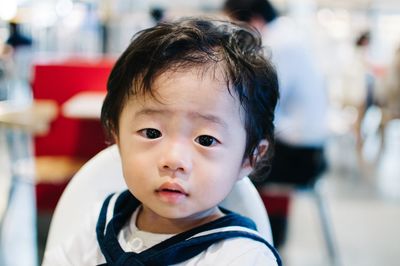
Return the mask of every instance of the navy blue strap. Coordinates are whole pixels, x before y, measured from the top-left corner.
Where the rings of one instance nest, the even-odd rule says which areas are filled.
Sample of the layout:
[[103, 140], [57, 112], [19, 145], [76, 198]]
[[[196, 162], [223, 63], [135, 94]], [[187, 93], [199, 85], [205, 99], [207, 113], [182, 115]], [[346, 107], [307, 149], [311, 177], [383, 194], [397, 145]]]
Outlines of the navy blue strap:
[[140, 202], [135, 198], [131, 194], [127, 189], [119, 195], [115, 203], [114, 210], [114, 214], [106, 228], [107, 220], [107, 212], [109, 204], [111, 199], [114, 194], [109, 195], [104, 202], [100, 212], [96, 228], [96, 233], [98, 242], [101, 250], [107, 262], [116, 263], [119, 259], [125, 252], [121, 247], [118, 241], [118, 233], [129, 218], [133, 211], [138, 207]]
[[[266, 241], [262, 238], [254, 234], [248, 232], [242, 231], [228, 231], [224, 232], [218, 232], [204, 235], [192, 238], [188, 240], [176, 243], [162, 250], [157, 253], [150, 255], [145, 251], [140, 254], [143, 255], [143, 261], [147, 265], [160, 265], [160, 261], [163, 265], [167, 263], [170, 264], [174, 264], [186, 261], [194, 257], [202, 252], [212, 245], [222, 240], [226, 240], [231, 238], [242, 237], [250, 238], [257, 241], [264, 243], [273, 253], [277, 260], [277, 264], [280, 265], [282, 264], [279, 255], [275, 249]], [[131, 254], [127, 252], [127, 261], [129, 261]], [[130, 265], [129, 263], [124, 265]]]
[[162, 265], [179, 263], [187, 260], [199, 254], [213, 244], [219, 241], [236, 237], [247, 237], [263, 243], [272, 251], [276, 258], [278, 265], [283, 265], [278, 253], [272, 245], [262, 238], [254, 234], [243, 231], [232, 231], [220, 232], [194, 237], [193, 236], [199, 233], [218, 228], [230, 226], [239, 226], [256, 230], [254, 222], [247, 218], [224, 209], [221, 210], [227, 215], [216, 220], [195, 228], [176, 235], [140, 253], [130, 252], [124, 252], [118, 241], [118, 234], [129, 218], [140, 203], [137, 199], [133, 197], [129, 191], [125, 191], [118, 196], [115, 204], [113, 217], [107, 225], [107, 211], [112, 195], [107, 198], [104, 203], [100, 213], [96, 229], [97, 238], [101, 250], [107, 262], [105, 265]]
[[185, 241], [191, 237], [199, 233], [210, 230], [223, 227], [232, 226], [240, 226], [254, 230], [256, 230], [256, 226], [255, 226], [254, 222], [249, 219], [229, 211], [225, 209], [221, 208], [226, 215], [218, 219], [176, 235], [154, 246], [150, 249], [143, 251], [146, 255], [151, 256], [151, 253], [158, 253], [163, 250], [177, 243]]
[[[96, 227], [96, 232], [97, 240], [99, 244], [101, 250], [107, 262], [113, 263], [114, 259], [113, 254], [119, 254], [124, 253], [124, 252], [118, 243], [118, 245], [108, 245], [106, 241], [105, 240], [105, 236], [104, 232], [106, 227], [107, 219], [107, 212], [109, 204], [110, 201], [113, 195], [109, 195], [104, 202], [99, 215], [98, 221]], [[114, 248], [119, 248], [122, 250], [114, 250]]]

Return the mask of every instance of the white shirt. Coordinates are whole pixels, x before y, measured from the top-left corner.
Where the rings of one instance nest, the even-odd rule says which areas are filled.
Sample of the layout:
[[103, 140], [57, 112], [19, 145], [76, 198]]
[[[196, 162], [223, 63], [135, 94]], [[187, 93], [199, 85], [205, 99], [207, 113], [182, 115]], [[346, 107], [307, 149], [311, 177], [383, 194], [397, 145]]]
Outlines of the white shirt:
[[272, 54], [272, 61], [277, 70], [280, 89], [280, 99], [277, 106], [275, 123], [276, 127], [276, 137], [282, 141], [289, 144], [305, 146], [319, 146], [323, 145], [327, 132], [327, 123], [326, 119], [327, 107], [327, 95], [322, 72], [318, 67], [310, 46], [290, 19], [282, 17], [275, 20], [267, 25], [264, 32], [262, 33], [264, 45]]
[[[213, 245], [198, 255], [185, 262], [175, 265], [185, 265], [189, 266], [200, 265], [226, 265], [238, 266], [249, 265], [270, 266], [278, 265], [273, 254], [263, 243], [246, 238], [238, 237], [219, 242]], [[64, 245], [53, 249], [46, 252], [42, 266], [82, 266], [86, 265], [91, 266], [105, 263], [105, 259], [101, 252], [97, 242], [95, 230], [99, 211], [96, 211], [84, 228], [81, 233], [74, 236], [67, 240]], [[167, 234], [158, 234], [142, 231], [136, 227], [136, 219], [139, 207], [132, 216], [130, 221], [121, 231], [118, 236], [119, 242], [122, 248], [126, 252], [133, 251], [138, 253], [151, 247], [172, 236]]]

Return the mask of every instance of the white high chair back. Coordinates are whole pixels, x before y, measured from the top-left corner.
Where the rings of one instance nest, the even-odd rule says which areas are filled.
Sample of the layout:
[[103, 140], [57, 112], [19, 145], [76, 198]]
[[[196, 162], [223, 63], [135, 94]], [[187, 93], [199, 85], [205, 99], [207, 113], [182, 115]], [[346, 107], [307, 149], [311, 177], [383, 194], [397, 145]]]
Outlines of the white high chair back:
[[[46, 251], [61, 244], [63, 240], [76, 232], [83, 218], [93, 207], [97, 203], [101, 202], [108, 195], [113, 192], [121, 191], [127, 188], [124, 182], [120, 158], [117, 146], [113, 145], [103, 150], [87, 162], [75, 175], [67, 186], [60, 199], [53, 215], [47, 240]], [[263, 203], [256, 189], [247, 177], [237, 183], [232, 191], [221, 205], [226, 208], [241, 214], [250, 218], [255, 222], [261, 235], [270, 243], [272, 243], [272, 237], [269, 220]]]

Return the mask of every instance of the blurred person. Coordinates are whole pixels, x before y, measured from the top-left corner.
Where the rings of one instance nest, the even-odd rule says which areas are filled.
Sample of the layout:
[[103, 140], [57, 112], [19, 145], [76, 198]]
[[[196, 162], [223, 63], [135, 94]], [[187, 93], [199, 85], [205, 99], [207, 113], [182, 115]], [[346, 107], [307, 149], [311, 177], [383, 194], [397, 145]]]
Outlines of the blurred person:
[[381, 108], [382, 116], [380, 126], [381, 137], [380, 154], [385, 144], [385, 128], [387, 124], [390, 120], [396, 119], [400, 119], [400, 45], [395, 52], [392, 61], [389, 66], [386, 73], [383, 78], [382, 84], [376, 92], [375, 95], [377, 105]]
[[15, 63], [15, 68], [14, 72], [17, 77], [30, 82], [31, 76], [32, 52], [33, 41], [31, 37], [25, 34], [21, 30], [21, 24], [16, 22], [11, 21], [9, 24], [9, 36], [6, 41], [7, 44], [12, 47], [13, 59]]
[[268, 168], [273, 144], [273, 123], [274, 111], [278, 96], [278, 83], [275, 70], [263, 54], [260, 36], [250, 28], [235, 23], [190, 18], [169, 23], [164, 22], [138, 33], [113, 67], [107, 85], [107, 95], [102, 106], [101, 119], [105, 129], [118, 147], [121, 158], [124, 178], [129, 190], [109, 195], [100, 210], [95, 212], [90, 223], [79, 234], [67, 239], [63, 245], [46, 252], [43, 265], [248, 265], [282, 265], [279, 256], [275, 249], [256, 232], [253, 222], [249, 219], [219, 207], [219, 203], [229, 194], [236, 182], [254, 170]]
[[8, 91], [10, 75], [10, 66], [12, 62], [11, 55], [12, 47], [6, 44], [7, 43], [2, 43], [0, 39], [0, 101], [2, 100], [6, 100], [8, 97]]
[[356, 110], [357, 115], [354, 124], [354, 131], [357, 155], [360, 163], [363, 163], [362, 152], [363, 142], [364, 142], [361, 130], [361, 125], [367, 108], [372, 105], [373, 86], [374, 80], [370, 70], [371, 70], [368, 56], [368, 51], [371, 37], [369, 31], [362, 31], [355, 39], [353, 45], [352, 56], [349, 57], [349, 62], [344, 65], [342, 70], [343, 90], [343, 96], [342, 103], [345, 108], [350, 107]]
[[[19, 32], [18, 24], [11, 22], [9, 24], [9, 36], [4, 42], [0, 42], [0, 100], [6, 100], [12, 98], [13, 90], [11, 90], [11, 87], [16, 87], [15, 84], [22, 84], [18, 81], [19, 75], [20, 67], [17, 61], [20, 56], [16, 54], [21, 50], [19, 49], [25, 49], [26, 46], [30, 47], [31, 43]], [[24, 67], [21, 68], [25, 69]]]
[[370, 164], [371, 158], [368, 150], [369, 138], [375, 132], [368, 132], [368, 126], [364, 127], [369, 120], [365, 118], [370, 107], [376, 107], [377, 103], [376, 97], [378, 86], [385, 72], [385, 68], [373, 61], [370, 56], [369, 52], [371, 40], [371, 34], [368, 29], [359, 33], [354, 40], [352, 54], [348, 58], [348, 63], [344, 64], [342, 69], [343, 91], [343, 98], [342, 103], [344, 108], [351, 108], [356, 111], [356, 116], [353, 125], [353, 129], [355, 140], [357, 158], [360, 170], [369, 172], [376, 161]]
[[[326, 138], [326, 126], [327, 96], [322, 72], [317, 66], [316, 59], [312, 53], [310, 44], [301, 34], [300, 29], [296, 28], [293, 22], [286, 18], [282, 17], [269, 1], [263, 0], [227, 0], [224, 5], [224, 10], [231, 18], [246, 22], [257, 28], [262, 33], [264, 45], [272, 52], [272, 60], [277, 69], [280, 91], [280, 100], [277, 105], [276, 116], [276, 139], [275, 154], [270, 175], [267, 179], [263, 180], [253, 175], [253, 181], [258, 188], [263, 198], [268, 198], [266, 205], [270, 219], [275, 244], [278, 248], [283, 244], [286, 236], [288, 210], [290, 205], [291, 190], [282, 194], [273, 192], [269, 189], [273, 183], [280, 183], [298, 186], [312, 186], [318, 176], [326, 169], [326, 161], [324, 155], [324, 145]], [[276, 202], [275, 206], [270, 203]]]
[[7, 87], [7, 99], [12, 100], [16, 103], [24, 105], [28, 104], [32, 101], [31, 80], [32, 76], [33, 48], [33, 43], [32, 38], [28, 36], [21, 31], [21, 24], [15, 21], [11, 21], [9, 24], [9, 36], [6, 40], [6, 44], [9, 56], [8, 64]]
[[368, 53], [371, 41], [371, 34], [369, 30], [362, 32], [356, 41], [356, 57], [358, 57], [358, 61], [363, 65], [364, 69], [364, 77], [365, 82], [364, 89], [365, 90], [364, 97], [364, 103], [361, 110], [361, 114], [365, 113], [366, 109], [374, 104], [373, 96], [374, 92], [373, 92], [375, 77], [374, 79], [375, 72], [380, 71], [376, 67], [378, 66], [374, 66], [369, 58]]

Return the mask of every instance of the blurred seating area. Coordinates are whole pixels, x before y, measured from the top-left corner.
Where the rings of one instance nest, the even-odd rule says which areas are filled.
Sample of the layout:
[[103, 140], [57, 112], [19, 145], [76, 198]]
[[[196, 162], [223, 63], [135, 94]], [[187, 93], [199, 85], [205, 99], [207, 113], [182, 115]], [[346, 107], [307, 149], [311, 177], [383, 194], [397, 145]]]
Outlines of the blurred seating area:
[[[171, 20], [182, 16], [199, 15], [227, 18], [222, 9], [224, 0], [189, 1], [59, 0], [9, 0], [0, 2], [0, 266], [40, 266], [51, 217], [61, 194], [74, 174], [91, 158], [109, 145], [99, 120], [102, 101], [105, 95], [109, 73], [122, 50], [128, 45], [135, 33], [162, 20]], [[263, 198], [268, 211], [288, 216], [285, 239], [279, 248], [285, 265], [293, 266], [312, 265], [397, 265], [400, 258], [397, 241], [400, 237], [400, 232], [396, 224], [400, 216], [400, 89], [400, 2], [388, 0], [379, 1], [355, 0], [340, 1], [326, 0], [305, 0], [295, 1], [275, 0], [274, 3], [287, 22], [292, 22], [312, 45], [310, 50], [318, 60], [318, 67], [323, 74], [326, 93], [327, 117], [325, 122], [328, 130], [325, 151], [328, 166], [315, 186], [324, 199], [325, 208], [329, 213], [329, 224], [334, 238], [337, 258], [332, 260], [323, 233], [314, 195], [303, 190], [271, 187], [267, 191], [290, 193], [292, 200], [289, 205], [286, 197]], [[266, 54], [271, 53], [266, 45]]]

